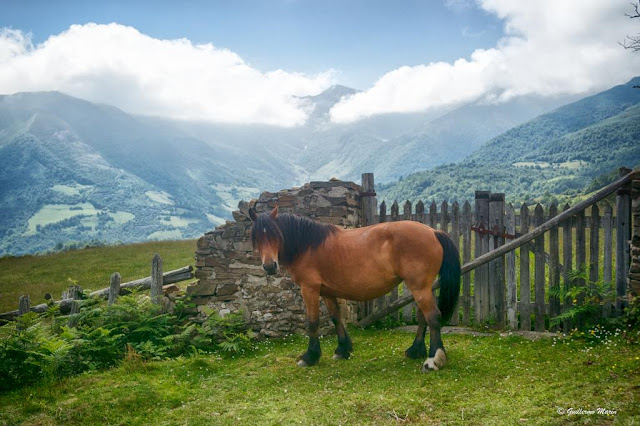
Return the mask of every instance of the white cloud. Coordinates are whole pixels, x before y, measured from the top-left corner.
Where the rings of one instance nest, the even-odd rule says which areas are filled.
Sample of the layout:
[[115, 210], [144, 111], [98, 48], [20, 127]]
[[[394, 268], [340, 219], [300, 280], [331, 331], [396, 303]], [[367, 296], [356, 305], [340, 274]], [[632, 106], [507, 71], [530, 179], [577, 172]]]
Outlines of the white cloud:
[[91, 101], [111, 104], [132, 113], [232, 123], [258, 123], [283, 126], [303, 124], [308, 115], [298, 103], [296, 96], [314, 95], [333, 84], [334, 74], [332, 70], [313, 76], [280, 70], [262, 72], [253, 68], [234, 52], [216, 47], [211, 44], [195, 45], [186, 39], [160, 40], [142, 34], [134, 28], [116, 24], [102, 25], [72, 25], [67, 31], [51, 37], [43, 43], [34, 47], [29, 36], [17, 30], [0, 29], [0, 93], [56, 90]]
[[396, 69], [382, 76], [370, 89], [344, 99], [330, 111], [334, 122], [349, 122], [376, 114], [396, 112], [414, 112], [479, 100], [498, 102], [518, 96], [534, 94], [543, 95], [582, 94], [604, 89], [627, 80], [640, 73], [640, 55], [623, 49], [618, 43], [627, 35], [640, 32], [639, 23], [624, 16], [630, 7], [628, 1], [596, 0], [547, 0], [525, 1], [499, 0], [478, 0], [478, 6], [504, 20], [505, 35], [493, 49], [478, 49], [467, 59], [459, 59], [452, 63], [442, 62]]

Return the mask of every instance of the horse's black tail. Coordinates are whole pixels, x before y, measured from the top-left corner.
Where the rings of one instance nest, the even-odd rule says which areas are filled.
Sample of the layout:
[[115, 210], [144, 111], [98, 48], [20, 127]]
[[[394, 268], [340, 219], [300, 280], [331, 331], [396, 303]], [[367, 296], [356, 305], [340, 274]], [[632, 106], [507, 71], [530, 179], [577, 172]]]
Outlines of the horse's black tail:
[[443, 248], [443, 261], [439, 272], [440, 278], [440, 292], [438, 306], [441, 313], [441, 319], [443, 323], [448, 322], [452, 317], [459, 296], [461, 275], [460, 274], [461, 269], [458, 249], [451, 238], [445, 233], [441, 231], [435, 231], [436, 236]]

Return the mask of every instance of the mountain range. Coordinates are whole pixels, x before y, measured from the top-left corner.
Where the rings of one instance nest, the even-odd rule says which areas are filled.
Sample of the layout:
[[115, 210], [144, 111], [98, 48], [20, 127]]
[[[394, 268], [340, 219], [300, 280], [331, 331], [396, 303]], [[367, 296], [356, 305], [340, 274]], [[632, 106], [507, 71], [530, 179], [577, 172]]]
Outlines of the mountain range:
[[508, 199], [522, 201], [552, 197], [571, 198], [590, 186], [594, 181], [600, 184], [613, 180], [619, 167], [636, 167], [640, 165], [640, 89], [632, 87], [640, 84], [640, 76], [627, 83], [563, 106], [517, 126], [489, 140], [464, 159], [454, 164], [441, 165], [431, 169], [411, 174], [401, 181], [381, 186], [378, 191], [385, 200], [449, 199], [472, 199], [476, 190], [488, 190], [505, 193]]
[[[633, 107], [640, 98], [640, 90], [627, 94], [626, 86], [557, 108], [576, 99], [526, 97], [499, 104], [471, 103], [458, 108], [425, 113], [380, 115], [348, 124], [334, 124], [328, 119], [331, 107], [356, 90], [335, 85], [319, 95], [297, 99], [310, 115], [306, 125], [292, 128], [178, 121], [155, 117], [134, 116], [111, 106], [95, 104], [56, 92], [37, 92], [0, 96], [0, 255], [32, 253], [62, 247], [72, 241], [129, 242], [151, 239], [193, 238], [229, 218], [239, 199], [250, 199], [265, 190], [275, 191], [313, 180], [326, 180], [332, 177], [359, 182], [361, 172], [374, 172], [381, 196], [403, 198], [443, 194], [453, 198], [478, 188], [455, 189], [457, 182], [476, 172], [480, 184], [485, 169], [507, 164], [507, 169], [528, 179], [530, 166], [537, 172], [560, 171], [559, 180], [573, 190], [583, 184], [571, 183], [574, 176], [582, 176], [585, 163], [602, 162], [595, 174], [618, 162], [619, 156], [601, 152], [602, 140], [615, 129], [620, 129], [620, 147], [634, 138], [637, 119]], [[585, 147], [585, 138], [593, 141], [588, 157], [578, 158], [556, 148], [557, 142]], [[636, 155], [633, 143], [627, 147], [630, 156]], [[537, 194], [535, 185], [529, 185], [529, 193]], [[558, 184], [557, 191], [567, 189]]]

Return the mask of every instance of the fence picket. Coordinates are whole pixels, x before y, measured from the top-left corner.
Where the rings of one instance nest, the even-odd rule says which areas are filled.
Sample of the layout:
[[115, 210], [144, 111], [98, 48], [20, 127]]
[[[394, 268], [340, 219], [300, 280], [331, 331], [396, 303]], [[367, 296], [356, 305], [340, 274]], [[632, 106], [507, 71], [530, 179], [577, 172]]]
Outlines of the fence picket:
[[429, 212], [429, 226], [433, 228], [433, 229], [437, 229], [437, 206], [435, 202], [436, 201], [432, 201]]
[[[463, 248], [463, 264], [468, 263], [471, 259], [471, 226], [472, 222], [471, 215], [471, 204], [466, 200], [463, 206], [462, 222]], [[462, 278], [463, 292], [463, 325], [471, 325], [471, 272], [463, 274]]]
[[600, 221], [600, 215], [598, 205], [594, 204], [591, 210], [590, 236], [589, 253], [589, 280], [593, 283], [598, 282], [599, 274], [599, 243]]
[[421, 223], [425, 223], [424, 204], [422, 200], [419, 200], [416, 204], [416, 218], [415, 220]]
[[[451, 237], [459, 251], [460, 245], [460, 216], [459, 205], [457, 201], [453, 201], [451, 208]], [[459, 296], [456, 305], [454, 309], [454, 314], [450, 322], [451, 325], [459, 325], [460, 307], [462, 302]]]
[[[392, 303], [398, 299], [399, 289], [398, 291], [398, 286], [395, 286], [386, 296], [382, 296], [382, 298], [385, 298], [385, 303], [384, 301], [385, 306]], [[399, 205], [396, 199], [391, 207], [391, 215], [390, 220], [393, 222], [400, 220], [399, 213]], [[398, 319], [399, 312], [394, 312], [388, 315], [394, 319]]]
[[387, 221], [386, 212], [386, 202], [384, 201], [380, 204], [379, 223], [383, 223]]
[[[549, 231], [549, 288], [557, 291], [559, 284], [560, 275], [559, 260], [559, 243], [558, 226]], [[554, 296], [549, 296], [550, 312], [549, 317], [552, 318], [556, 317], [560, 312], [560, 302], [558, 298]], [[552, 203], [549, 209], [549, 220], [556, 216], [558, 211], [557, 204]], [[556, 325], [550, 325], [550, 331], [555, 331], [558, 329]]]
[[[631, 237], [631, 202], [630, 200], [631, 186], [628, 184], [618, 190], [616, 194], [616, 258], [615, 262], [616, 274], [616, 302], [615, 300], [616, 316], [621, 314], [627, 292], [627, 282], [629, 266], [629, 253], [630, 255], [629, 241]], [[620, 176], [630, 173], [630, 169], [620, 168]]]
[[[570, 285], [569, 274], [573, 267], [573, 225], [575, 221], [575, 217], [568, 219], [562, 223], [563, 231], [563, 257], [564, 271], [563, 275], [564, 285], [564, 291], [568, 290]], [[570, 310], [572, 305], [572, 300], [570, 297], [566, 297], [563, 304], [563, 312]], [[563, 331], [567, 332], [571, 329], [572, 325], [570, 318], [563, 321]], [[570, 205], [566, 203], [562, 211], [566, 211], [570, 209]]]
[[[505, 318], [505, 260], [503, 255], [489, 263], [489, 317], [495, 319], [496, 325], [500, 328], [504, 328]], [[493, 250], [503, 245], [503, 237], [500, 235], [504, 233], [504, 205], [505, 193], [497, 193], [495, 194], [490, 194], [489, 203], [489, 229], [499, 235], [489, 235], [489, 250]]]
[[[475, 280], [474, 290], [475, 316], [478, 323], [486, 321], [489, 316], [489, 300], [488, 277], [488, 265], [484, 265], [477, 268], [474, 275]], [[476, 227], [480, 229], [488, 227], [489, 211], [489, 191], [476, 191], [475, 196], [475, 201], [476, 207], [475, 216]], [[483, 254], [487, 253], [489, 248], [489, 239], [487, 234], [476, 232], [475, 259]]]
[[440, 229], [445, 232], [449, 234], [448, 227], [449, 220], [448, 209], [448, 204], [446, 200], [442, 202], [441, 207], [441, 225]]
[[412, 220], [412, 205], [410, 201], [408, 200], [407, 200], [404, 205], [403, 208], [403, 220]]
[[[613, 266], [612, 258], [613, 246], [612, 241], [613, 219], [613, 213], [611, 205], [605, 201], [604, 206], [604, 214], [602, 224], [604, 232], [603, 280], [607, 290], [611, 290], [612, 280], [612, 264]], [[611, 312], [611, 304], [606, 301], [603, 307], [603, 315], [605, 318], [610, 316]]]
[[[585, 221], [585, 215], [584, 210], [575, 215], [576, 223], [576, 268], [579, 270], [586, 270], [586, 252]], [[585, 279], [579, 278], [574, 285], [581, 286], [585, 286], [586, 284]], [[584, 299], [584, 295], [579, 295], [577, 299], [578, 304], [582, 305]]]
[[[531, 329], [530, 279], [530, 269], [529, 244], [526, 244], [520, 247], [520, 329], [523, 330], [530, 331]], [[523, 203], [521, 207], [520, 218], [520, 231], [522, 235], [529, 233], [529, 210], [527, 204]]]
[[[404, 306], [401, 314], [403, 322], [411, 322], [413, 319], [413, 310], [415, 303], [411, 303]], [[412, 220], [412, 206], [411, 201], [407, 200], [404, 205], [403, 212], [403, 220]], [[403, 281], [402, 290], [402, 295], [405, 296], [411, 293], [405, 283]], [[397, 299], [397, 292], [396, 297]]]
[[[544, 249], [545, 235], [544, 233], [534, 240], [535, 260], [535, 273], [534, 280], [535, 284], [534, 288], [535, 296], [535, 331], [545, 331], [545, 253]], [[538, 203], [534, 210], [534, 227], [540, 226], [544, 221], [544, 214], [542, 206]]]
[[[508, 327], [514, 330], [518, 328], [517, 307], [517, 291], [515, 259], [515, 250], [514, 250], [506, 254], [506, 297], [507, 319]], [[515, 210], [510, 202], [505, 208], [505, 229], [507, 234], [515, 235]]]

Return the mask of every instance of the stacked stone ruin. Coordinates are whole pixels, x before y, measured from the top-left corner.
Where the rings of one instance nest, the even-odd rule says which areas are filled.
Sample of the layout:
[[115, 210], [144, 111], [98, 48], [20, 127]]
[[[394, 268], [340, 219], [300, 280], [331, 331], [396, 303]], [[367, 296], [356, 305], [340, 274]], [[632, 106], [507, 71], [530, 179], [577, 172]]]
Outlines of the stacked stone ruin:
[[[282, 272], [276, 276], [265, 276], [259, 257], [254, 253], [250, 239], [250, 231], [252, 223], [248, 217], [248, 209], [253, 206], [258, 213], [271, 211], [277, 203], [280, 213], [291, 213], [307, 216], [316, 220], [348, 228], [358, 227], [361, 219], [360, 200], [360, 186], [350, 181], [310, 182], [301, 187], [280, 191], [276, 193], [263, 192], [257, 200], [239, 203], [239, 210], [232, 212], [234, 221], [229, 221], [201, 237], [197, 244], [195, 277], [199, 280], [188, 287], [187, 293], [196, 306], [194, 313], [202, 320], [215, 311], [223, 316], [232, 312], [242, 312], [250, 327], [262, 336], [277, 337], [306, 331], [305, 310], [299, 287], [293, 283], [286, 273]], [[341, 301], [344, 320], [353, 321], [356, 317], [357, 304]], [[330, 322], [324, 310], [321, 314], [322, 327], [330, 327]]]

